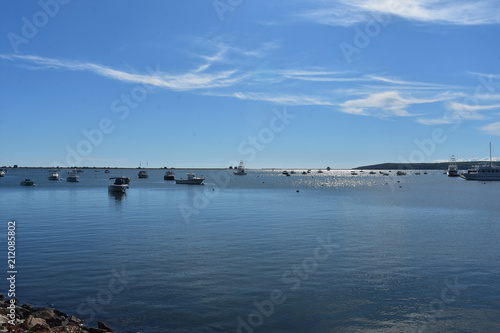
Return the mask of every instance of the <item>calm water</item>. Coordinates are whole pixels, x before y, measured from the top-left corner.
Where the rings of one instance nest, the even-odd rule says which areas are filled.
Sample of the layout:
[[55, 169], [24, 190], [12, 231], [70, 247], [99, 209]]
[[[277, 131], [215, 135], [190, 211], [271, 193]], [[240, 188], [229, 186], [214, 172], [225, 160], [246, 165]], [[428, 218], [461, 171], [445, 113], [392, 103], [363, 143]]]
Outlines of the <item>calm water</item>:
[[[78, 183], [47, 180], [48, 170], [9, 170], [0, 181], [0, 220], [5, 221], [1, 245], [6, 253], [6, 221], [17, 220], [17, 295], [21, 302], [42, 306], [49, 304], [70, 314], [88, 318], [89, 325], [102, 320], [117, 331], [166, 332], [370, 332], [489, 332], [500, 331], [500, 211], [498, 198], [500, 182], [483, 183], [447, 177], [440, 172], [432, 171], [427, 175], [389, 176], [362, 174], [352, 177], [348, 171], [332, 171], [318, 174], [283, 176], [277, 171], [249, 171], [247, 176], [230, 176], [224, 171], [196, 170], [207, 178], [205, 186], [178, 185], [163, 180], [164, 170], [149, 170], [149, 179], [137, 179], [137, 170], [112, 170], [110, 174], [85, 170]], [[107, 190], [107, 177], [123, 175], [133, 178], [126, 196], [111, 196]], [[21, 187], [18, 182], [27, 177], [35, 179], [36, 187]], [[0, 292], [6, 294], [7, 284], [3, 278]], [[178, 177], [189, 170], [175, 170]]]

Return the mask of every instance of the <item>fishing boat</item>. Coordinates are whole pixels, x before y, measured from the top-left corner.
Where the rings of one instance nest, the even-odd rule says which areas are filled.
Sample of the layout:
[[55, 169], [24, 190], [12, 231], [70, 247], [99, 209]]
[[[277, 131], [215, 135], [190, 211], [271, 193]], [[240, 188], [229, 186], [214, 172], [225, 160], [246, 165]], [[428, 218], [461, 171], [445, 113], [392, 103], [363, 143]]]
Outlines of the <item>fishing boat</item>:
[[176, 184], [198, 185], [203, 185], [203, 181], [206, 179], [202, 176], [200, 177], [196, 177], [194, 173], [187, 173], [187, 178], [185, 179], [175, 179]]
[[67, 178], [67, 182], [79, 182], [79, 176], [77, 174], [78, 171], [75, 169], [74, 169]]
[[20, 185], [23, 186], [36, 186], [33, 180], [29, 179], [25, 179], [21, 181]]
[[128, 181], [127, 183], [128, 178], [124, 177], [111, 177], [110, 179], [109, 177], [108, 191], [116, 193], [126, 193], [126, 189], [129, 188]]
[[147, 178], [149, 177], [147, 171], [145, 170], [140, 170], [138, 174], [138, 177], [141, 178]]
[[165, 174], [164, 176], [164, 180], [175, 180], [175, 174], [172, 170], [168, 170]]
[[458, 171], [458, 167], [457, 166], [455, 157], [452, 155], [449, 166], [448, 167], [447, 173], [448, 177], [459, 177], [460, 175]]
[[240, 161], [239, 167], [238, 165], [236, 172], [235, 170], [234, 174], [237, 175], [247, 175], [247, 174], [244, 168], [243, 161]]
[[459, 176], [467, 180], [472, 180], [495, 181], [500, 181], [500, 167], [493, 165], [492, 161], [491, 152], [491, 142], [490, 144], [490, 160], [489, 164], [484, 165], [478, 165], [474, 166], [465, 173], [463, 173]]
[[59, 180], [59, 174], [57, 170], [50, 170], [49, 173], [48, 179], [51, 180]]

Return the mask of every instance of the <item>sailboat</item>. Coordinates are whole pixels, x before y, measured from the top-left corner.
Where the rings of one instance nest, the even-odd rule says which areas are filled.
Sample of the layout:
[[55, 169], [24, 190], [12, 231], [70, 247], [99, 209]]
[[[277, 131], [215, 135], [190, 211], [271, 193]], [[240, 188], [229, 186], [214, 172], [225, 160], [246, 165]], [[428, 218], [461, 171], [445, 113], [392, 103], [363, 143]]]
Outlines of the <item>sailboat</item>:
[[492, 162], [491, 151], [491, 141], [490, 144], [490, 161], [489, 165], [477, 165], [468, 170], [467, 173], [463, 173], [459, 176], [467, 180], [477, 180], [500, 181], [500, 167], [494, 166]]

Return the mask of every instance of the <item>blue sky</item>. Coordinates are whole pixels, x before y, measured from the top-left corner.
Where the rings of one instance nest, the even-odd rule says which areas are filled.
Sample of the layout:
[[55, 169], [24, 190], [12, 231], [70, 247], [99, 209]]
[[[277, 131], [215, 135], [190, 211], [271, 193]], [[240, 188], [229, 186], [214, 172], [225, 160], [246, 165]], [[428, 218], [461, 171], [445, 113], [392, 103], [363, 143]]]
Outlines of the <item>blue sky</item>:
[[453, 154], [460, 160], [487, 158], [489, 141], [500, 153], [500, 11], [500, 1], [392, 0], [299, 0], [121, 1], [40, 0], [42, 1], [0, 1], [0, 87], [2, 94], [0, 101], [0, 165], [51, 166], [122, 166], [224, 167], [244, 160], [247, 167], [346, 168], [385, 162], [428, 162], [446, 160]]

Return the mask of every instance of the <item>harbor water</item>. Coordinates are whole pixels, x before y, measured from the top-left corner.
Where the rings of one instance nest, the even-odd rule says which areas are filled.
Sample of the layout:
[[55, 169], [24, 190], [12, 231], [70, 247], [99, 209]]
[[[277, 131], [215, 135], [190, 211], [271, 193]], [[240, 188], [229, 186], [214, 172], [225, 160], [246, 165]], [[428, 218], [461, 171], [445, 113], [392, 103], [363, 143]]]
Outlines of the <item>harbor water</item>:
[[[0, 181], [0, 218], [4, 225], [1, 245], [7, 254], [7, 221], [16, 220], [16, 295], [21, 303], [30, 303], [37, 307], [50, 305], [66, 313], [82, 318], [90, 325], [102, 320], [116, 331], [148, 332], [500, 332], [500, 226], [498, 197], [500, 182], [479, 182], [447, 177], [441, 170], [418, 175], [413, 171], [404, 176], [361, 173], [353, 175], [346, 169], [301, 175], [302, 169], [288, 178], [276, 170], [250, 170], [246, 176], [236, 176], [225, 170], [174, 170], [178, 178], [191, 171], [206, 178], [203, 186], [178, 185], [162, 179], [166, 170], [150, 169], [148, 179], [139, 179], [135, 169], [83, 170], [78, 183], [66, 182], [68, 169], [60, 171], [64, 181], [48, 181], [48, 169], [11, 169]], [[108, 177], [125, 176], [133, 179], [125, 196], [107, 193]], [[27, 187], [18, 185], [25, 178], [32, 178], [37, 186]], [[7, 294], [8, 282], [4, 277], [0, 293]]]

